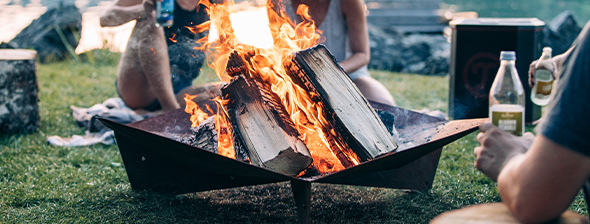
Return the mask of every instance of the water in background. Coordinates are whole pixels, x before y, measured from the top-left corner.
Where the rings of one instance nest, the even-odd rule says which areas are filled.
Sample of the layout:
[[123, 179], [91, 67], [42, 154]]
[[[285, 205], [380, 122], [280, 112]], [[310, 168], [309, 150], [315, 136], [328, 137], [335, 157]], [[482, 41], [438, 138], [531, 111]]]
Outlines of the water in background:
[[47, 9], [59, 6], [61, 4], [74, 4], [79, 8], [82, 13], [82, 29], [80, 43], [76, 49], [76, 53], [80, 53], [98, 48], [107, 48], [116, 52], [122, 52], [125, 48], [135, 21], [116, 27], [101, 28], [99, 24], [99, 16], [109, 7], [114, 4], [114, 0], [0, 0], [0, 31], [0, 41], [8, 42], [22, 30], [46, 11]]
[[[0, 41], [9, 41], [25, 27], [49, 8], [58, 6], [62, 4], [75, 4], [83, 13], [83, 25], [80, 43], [76, 50], [77, 54], [96, 48], [108, 48], [114, 51], [121, 52], [125, 49], [134, 21], [118, 27], [103, 28], [99, 26], [98, 18], [110, 5], [114, 4], [114, 0], [0, 0]], [[584, 25], [590, 18], [590, 0], [466, 0], [443, 0], [442, 8], [458, 11], [476, 11], [480, 17], [535, 17], [547, 22], [563, 11], [568, 10], [573, 12], [580, 26]]]
[[441, 0], [445, 3], [443, 7], [452, 9], [455, 11], [474, 11], [478, 13], [479, 17], [521, 17], [519, 18], [535, 17], [547, 23], [557, 15], [562, 12], [567, 10], [572, 11], [579, 25], [582, 26], [590, 19], [590, 0]]

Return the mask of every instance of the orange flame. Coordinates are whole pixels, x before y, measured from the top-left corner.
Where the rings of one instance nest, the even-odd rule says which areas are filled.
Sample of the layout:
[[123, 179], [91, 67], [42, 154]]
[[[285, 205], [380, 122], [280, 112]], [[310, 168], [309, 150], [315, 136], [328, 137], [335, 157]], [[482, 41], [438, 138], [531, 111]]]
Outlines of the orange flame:
[[185, 94], [185, 95], [184, 99], [186, 104], [185, 111], [187, 113], [191, 114], [190, 120], [191, 122], [191, 127], [198, 127], [201, 122], [205, 120], [210, 116], [202, 110], [200, 108], [192, 99], [193, 99], [198, 95], [193, 95]]
[[174, 33], [171, 35], [173, 36], [168, 39], [174, 43], [178, 42], [177, 41], [176, 38], [176, 34]]
[[[223, 100], [218, 97], [212, 99], [216, 104], [218, 109], [217, 111], [215, 124], [217, 132], [218, 146], [218, 154], [231, 158], [235, 159], [235, 153], [231, 128], [231, 125], [228, 120], [227, 112], [225, 109], [225, 105], [227, 104], [227, 100]], [[193, 100], [197, 95], [193, 95], [185, 94], [184, 99], [186, 103], [185, 112], [191, 114], [190, 120], [191, 122], [191, 127], [198, 127], [200, 123], [208, 118], [213, 112], [211, 108], [207, 104], [206, 106], [209, 113], [204, 112]]]
[[218, 153], [229, 158], [235, 159], [236, 157], [233, 140], [232, 131], [231, 132], [232, 127], [229, 121], [227, 111], [225, 110], [228, 100], [223, 100], [218, 97], [212, 100], [217, 104], [218, 108], [216, 119], [216, 125], [218, 140]]
[[[302, 17], [303, 22], [296, 24], [289, 18], [284, 10], [274, 11], [275, 6], [269, 2], [265, 11], [268, 19], [268, 28], [272, 36], [272, 47], [266, 48], [261, 48], [242, 43], [236, 35], [232, 26], [248, 26], [248, 18], [231, 21], [231, 17], [244, 5], [238, 6], [232, 1], [221, 4], [213, 4], [207, 0], [200, 0], [199, 4], [205, 5], [207, 12], [210, 16], [210, 21], [190, 28], [194, 32], [202, 32], [210, 29], [210, 37], [205, 37], [197, 42], [206, 53], [209, 66], [214, 69], [221, 80], [228, 82], [230, 78], [225, 71], [231, 52], [236, 51], [243, 55], [251, 55], [246, 65], [253, 75], [257, 75], [259, 79], [270, 84], [272, 91], [279, 96], [286, 110], [299, 132], [301, 140], [306, 144], [312, 155], [315, 168], [323, 173], [339, 171], [345, 168], [334, 152], [340, 152], [354, 165], [359, 164], [359, 159], [351, 150], [339, 144], [335, 141], [330, 141], [330, 137], [335, 135], [327, 119], [323, 116], [322, 103], [313, 101], [309, 92], [294, 83], [286, 71], [285, 64], [292, 61], [293, 53], [319, 44], [321, 31], [317, 30], [314, 23], [309, 14], [307, 6], [300, 5], [296, 13]], [[187, 102], [187, 112], [192, 114], [191, 119], [194, 125], [193, 117], [197, 120], [202, 119], [199, 110], [190, 109]], [[219, 119], [216, 127], [231, 127], [227, 120]], [[229, 147], [228, 143], [220, 139], [219, 147]], [[218, 99], [219, 108], [224, 108], [222, 102]], [[218, 136], [224, 135], [224, 131], [218, 130]], [[252, 5], [246, 8], [252, 9]]]

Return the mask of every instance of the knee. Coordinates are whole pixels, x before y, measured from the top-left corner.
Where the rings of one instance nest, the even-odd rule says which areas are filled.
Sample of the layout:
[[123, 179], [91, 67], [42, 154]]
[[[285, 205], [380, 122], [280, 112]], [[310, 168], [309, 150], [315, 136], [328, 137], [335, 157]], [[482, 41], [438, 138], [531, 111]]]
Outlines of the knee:
[[359, 77], [353, 80], [353, 81], [362, 94], [369, 100], [389, 105], [395, 106], [395, 102], [392, 96], [385, 86], [378, 81], [369, 76], [362, 76], [364, 77]]

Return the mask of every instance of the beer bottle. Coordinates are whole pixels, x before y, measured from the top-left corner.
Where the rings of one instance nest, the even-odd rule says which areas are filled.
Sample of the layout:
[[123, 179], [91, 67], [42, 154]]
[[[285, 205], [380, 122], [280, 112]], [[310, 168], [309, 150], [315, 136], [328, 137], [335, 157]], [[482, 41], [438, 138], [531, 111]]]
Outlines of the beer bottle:
[[524, 131], [525, 103], [525, 97], [524, 90], [515, 65], [516, 56], [514, 51], [501, 51], [500, 66], [490, 90], [489, 99], [489, 116], [493, 124], [503, 130], [511, 133], [515, 135], [522, 136]]
[[173, 25], [174, 13], [174, 4], [175, 4], [174, 0], [165, 0], [161, 1], [156, 1], [156, 25], [163, 27], [169, 27]]
[[535, 66], [535, 83], [531, 91], [531, 101], [537, 105], [544, 106], [548, 104], [552, 90], [554, 81], [554, 64], [552, 60], [552, 49], [549, 47], [545, 47], [542, 54], [540, 58], [537, 62]]

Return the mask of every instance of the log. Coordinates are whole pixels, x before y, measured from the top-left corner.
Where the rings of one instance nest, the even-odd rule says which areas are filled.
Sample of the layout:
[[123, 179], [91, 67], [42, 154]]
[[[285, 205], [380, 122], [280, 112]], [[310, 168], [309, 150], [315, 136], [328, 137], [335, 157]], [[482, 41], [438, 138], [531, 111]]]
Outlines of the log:
[[324, 107], [325, 117], [334, 118], [329, 120], [335, 130], [334, 137], [339, 141], [344, 141], [357, 155], [361, 161], [367, 161], [394, 151], [397, 149], [397, 145], [387, 128], [383, 124], [374, 110], [367, 100], [361, 93], [356, 86], [344, 71], [338, 64], [333, 56], [324, 45], [318, 45], [317, 46], [297, 52], [291, 62], [287, 62], [285, 66], [288, 70], [292, 79], [300, 79], [308, 91], [315, 92]]
[[[216, 120], [219, 115], [212, 115], [203, 121], [196, 127], [192, 127], [189, 132], [184, 134], [180, 136], [173, 136], [173, 139], [188, 145], [204, 150], [214, 153], [219, 154], [218, 145], [218, 135], [216, 125]], [[238, 141], [234, 141], [233, 144], [236, 160], [249, 163], [248, 153], [241, 143]], [[232, 139], [236, 139], [237, 137], [231, 128], [228, 131], [227, 127], [224, 131], [232, 133]]]
[[40, 118], [38, 108], [38, 88], [35, 64], [36, 53], [34, 50], [14, 49], [0, 49], [0, 133], [31, 133], [38, 129], [40, 125]]
[[215, 124], [216, 115], [214, 115], [201, 122], [198, 127], [191, 128], [194, 138], [190, 145], [215, 153], [218, 153], [218, 143], [217, 132]]
[[249, 79], [242, 75], [239, 75], [234, 77], [230, 83], [221, 90], [225, 99], [229, 100], [229, 105], [227, 106], [228, 116], [234, 128], [237, 138], [233, 138], [235, 142], [240, 142], [248, 152], [250, 160], [252, 164], [272, 170], [281, 173], [294, 176], [298, 174], [309, 167], [312, 162], [312, 158], [306, 146], [299, 138], [299, 134], [289, 121], [284, 119], [286, 114], [280, 104], [277, 104], [269, 90], [265, 90], [261, 83], [257, 84], [255, 80]]

